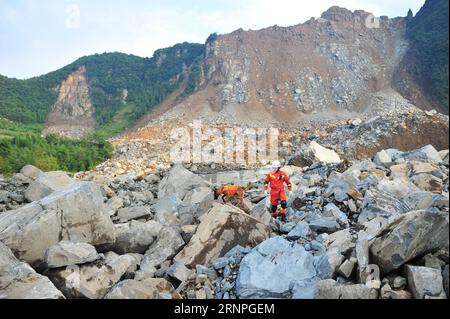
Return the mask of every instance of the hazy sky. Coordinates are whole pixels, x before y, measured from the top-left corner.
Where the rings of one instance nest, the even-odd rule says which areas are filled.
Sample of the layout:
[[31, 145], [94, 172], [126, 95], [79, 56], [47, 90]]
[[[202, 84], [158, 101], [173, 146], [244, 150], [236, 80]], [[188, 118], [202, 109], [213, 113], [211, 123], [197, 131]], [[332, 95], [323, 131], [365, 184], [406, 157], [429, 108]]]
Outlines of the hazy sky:
[[0, 74], [11, 77], [26, 78], [50, 72], [70, 63], [82, 56], [97, 53], [120, 51], [145, 57], [150, 57], [156, 49], [170, 46], [183, 41], [204, 43], [208, 35], [214, 32], [228, 33], [240, 28], [255, 30], [273, 25], [286, 26], [302, 23], [312, 17], [318, 17], [331, 6], [336, 5], [353, 10], [362, 9], [373, 13], [377, 16], [386, 15], [390, 17], [405, 16], [410, 7], [415, 14], [423, 4], [425, 0], [258, 0], [75, 0], [0, 0]]

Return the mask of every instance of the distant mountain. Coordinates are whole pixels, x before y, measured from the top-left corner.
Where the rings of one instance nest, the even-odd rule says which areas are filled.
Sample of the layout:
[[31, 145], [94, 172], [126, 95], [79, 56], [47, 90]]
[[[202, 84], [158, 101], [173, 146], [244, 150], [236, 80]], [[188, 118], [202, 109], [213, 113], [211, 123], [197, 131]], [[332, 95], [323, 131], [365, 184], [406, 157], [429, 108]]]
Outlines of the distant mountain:
[[96, 129], [109, 135], [120, 132], [131, 124], [183, 84], [187, 89], [195, 85], [196, 77], [190, 74], [190, 68], [204, 55], [204, 45], [198, 44], [182, 43], [169, 48], [156, 51], [152, 58], [145, 58], [119, 53], [98, 54], [84, 57], [61, 69], [46, 75], [26, 80], [9, 79], [0, 75], [0, 116], [22, 123], [48, 123], [47, 131], [69, 136], [77, 136], [85, 131]]

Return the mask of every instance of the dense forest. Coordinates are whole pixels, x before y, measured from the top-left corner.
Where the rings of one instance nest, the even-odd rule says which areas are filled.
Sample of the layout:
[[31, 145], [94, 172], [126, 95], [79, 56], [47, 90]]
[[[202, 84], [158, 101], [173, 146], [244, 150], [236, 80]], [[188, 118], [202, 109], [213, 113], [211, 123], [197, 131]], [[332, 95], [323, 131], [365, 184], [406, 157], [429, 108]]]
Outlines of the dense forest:
[[415, 60], [413, 73], [418, 83], [439, 103], [448, 111], [449, 107], [449, 7], [449, 0], [428, 0], [414, 18], [409, 20], [407, 33], [412, 45], [412, 55]]
[[112, 145], [101, 138], [95, 135], [87, 137], [81, 140], [70, 140], [51, 135], [44, 137], [40, 135], [41, 126], [37, 125], [25, 125], [0, 118], [0, 174], [10, 175], [18, 171], [24, 166], [28, 164], [34, 165], [45, 171], [61, 170], [71, 172], [76, 172], [88, 170], [109, 158], [112, 152]]

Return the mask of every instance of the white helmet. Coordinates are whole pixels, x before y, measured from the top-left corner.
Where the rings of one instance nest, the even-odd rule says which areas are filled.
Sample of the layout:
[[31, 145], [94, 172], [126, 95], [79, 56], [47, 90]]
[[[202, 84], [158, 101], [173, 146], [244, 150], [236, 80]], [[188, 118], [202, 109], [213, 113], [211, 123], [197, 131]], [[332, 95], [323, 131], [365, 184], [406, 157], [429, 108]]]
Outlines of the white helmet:
[[280, 169], [282, 166], [280, 161], [278, 160], [274, 160], [276, 161], [272, 161], [271, 166], [274, 169]]

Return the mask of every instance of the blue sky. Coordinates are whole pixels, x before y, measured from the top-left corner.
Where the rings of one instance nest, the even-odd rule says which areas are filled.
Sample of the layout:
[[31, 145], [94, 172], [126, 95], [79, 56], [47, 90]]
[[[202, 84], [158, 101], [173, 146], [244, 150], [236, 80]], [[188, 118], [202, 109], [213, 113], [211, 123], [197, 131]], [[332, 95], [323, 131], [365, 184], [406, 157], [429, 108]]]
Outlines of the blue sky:
[[385, 15], [390, 17], [405, 16], [409, 7], [416, 13], [423, 4], [424, 0], [256, 0], [86, 0], [0, 0], [0, 74], [11, 77], [26, 78], [50, 72], [70, 63], [82, 56], [97, 53], [118, 51], [148, 57], [157, 49], [170, 46], [176, 43], [186, 41], [203, 43], [210, 33], [228, 33], [240, 28], [255, 30], [273, 25], [286, 26], [302, 23], [312, 17], [318, 17], [333, 4], [353, 10], [361, 9], [371, 12], [378, 16]]

